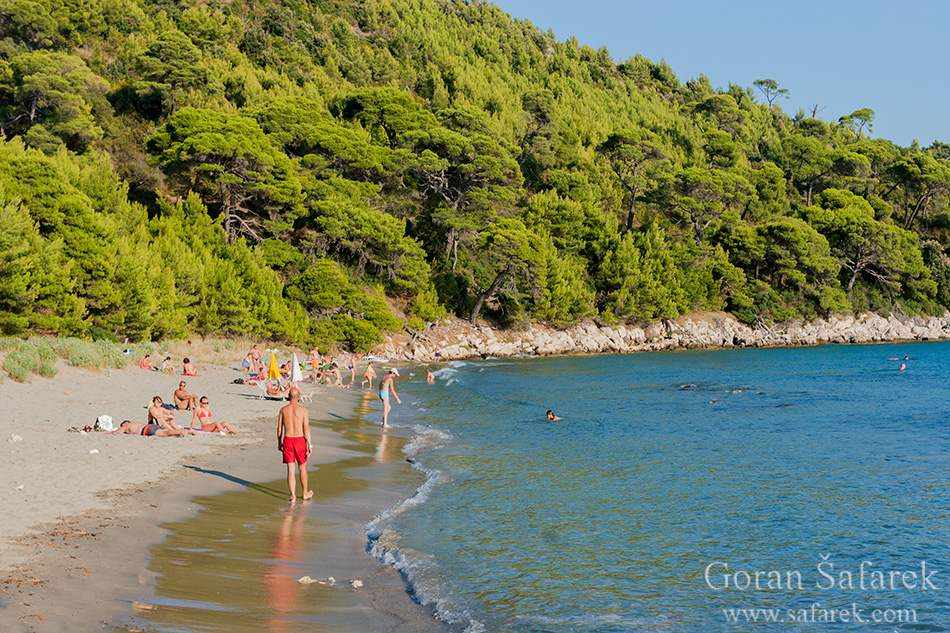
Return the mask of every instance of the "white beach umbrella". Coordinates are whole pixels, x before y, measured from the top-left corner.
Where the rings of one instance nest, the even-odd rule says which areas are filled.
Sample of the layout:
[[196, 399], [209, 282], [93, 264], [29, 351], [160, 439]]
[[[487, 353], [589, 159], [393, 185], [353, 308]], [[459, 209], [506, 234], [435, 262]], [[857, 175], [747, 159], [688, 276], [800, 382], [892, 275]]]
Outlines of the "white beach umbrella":
[[303, 379], [302, 374], [300, 368], [300, 364], [297, 357], [294, 352], [292, 359], [291, 381], [296, 383], [300, 383]]

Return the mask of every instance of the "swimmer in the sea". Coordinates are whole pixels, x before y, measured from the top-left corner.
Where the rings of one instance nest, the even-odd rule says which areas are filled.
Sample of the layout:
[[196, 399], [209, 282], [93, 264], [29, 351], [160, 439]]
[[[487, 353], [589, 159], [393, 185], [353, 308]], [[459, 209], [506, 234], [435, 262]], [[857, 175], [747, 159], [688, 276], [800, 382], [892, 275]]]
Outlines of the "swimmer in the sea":
[[434, 382], [434, 375], [428, 365], [427, 364], [424, 368], [427, 378], [427, 384], [433, 384]]
[[555, 415], [551, 409], [546, 412], [546, 416], [549, 421], [558, 421], [562, 419], [561, 417]]
[[901, 363], [899, 370], [899, 371], [903, 371], [906, 369], [906, 365], [905, 363]]

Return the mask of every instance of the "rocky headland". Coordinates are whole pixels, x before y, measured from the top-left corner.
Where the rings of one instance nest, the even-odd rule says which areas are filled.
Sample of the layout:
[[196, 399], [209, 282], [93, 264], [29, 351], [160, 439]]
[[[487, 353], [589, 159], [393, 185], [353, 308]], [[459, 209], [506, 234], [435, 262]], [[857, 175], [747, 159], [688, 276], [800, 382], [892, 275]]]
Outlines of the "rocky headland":
[[936, 340], [950, 338], [950, 311], [939, 317], [908, 317], [904, 315], [892, 315], [886, 318], [872, 313], [857, 315], [841, 314], [810, 322], [796, 321], [768, 326], [747, 327], [727, 313], [701, 313], [682, 316], [674, 320], [663, 320], [644, 326], [601, 326], [589, 321], [564, 329], [558, 329], [537, 324], [523, 330], [498, 330], [483, 324], [475, 325], [456, 318], [448, 318], [422, 332], [402, 333], [389, 337], [378, 351], [388, 357], [422, 362], [433, 361], [437, 350], [444, 360], [493, 356], [582, 354], [587, 353], [628, 353], [664, 350], [786, 346]]

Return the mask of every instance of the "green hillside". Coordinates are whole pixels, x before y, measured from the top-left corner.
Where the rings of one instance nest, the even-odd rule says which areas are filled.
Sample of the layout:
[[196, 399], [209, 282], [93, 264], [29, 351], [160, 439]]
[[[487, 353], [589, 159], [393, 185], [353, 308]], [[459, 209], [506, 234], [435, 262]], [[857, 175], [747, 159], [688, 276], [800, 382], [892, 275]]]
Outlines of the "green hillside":
[[875, 113], [865, 108], [832, 123], [780, 110], [781, 86], [765, 78], [753, 87], [713, 88], [704, 76], [681, 83], [670, 66], [638, 57], [617, 63], [608, 51], [560, 41], [488, 3], [426, 0], [176, 2], [135, 0], [0, 0], [0, 331], [94, 335], [105, 331], [135, 340], [208, 333], [237, 333], [364, 350], [405, 321], [415, 330], [447, 313], [486, 317], [505, 327], [536, 320], [561, 325], [592, 316], [602, 322], [649, 321], [697, 310], [728, 310], [747, 323], [815, 317], [833, 311], [942, 313], [950, 303], [949, 145], [904, 148], [869, 136]]

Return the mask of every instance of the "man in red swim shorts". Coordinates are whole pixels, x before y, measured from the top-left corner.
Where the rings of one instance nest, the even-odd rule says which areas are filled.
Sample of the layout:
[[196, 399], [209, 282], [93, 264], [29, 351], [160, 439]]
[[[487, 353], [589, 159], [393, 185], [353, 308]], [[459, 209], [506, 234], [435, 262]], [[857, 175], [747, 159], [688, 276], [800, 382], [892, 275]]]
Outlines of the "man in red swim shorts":
[[280, 410], [278, 421], [278, 448], [283, 454], [283, 463], [287, 464], [287, 479], [291, 497], [291, 504], [296, 502], [294, 464], [297, 463], [304, 500], [312, 498], [313, 492], [308, 489], [308, 474], [306, 468], [306, 461], [312, 451], [311, 431], [309, 425], [309, 417], [307, 409], [297, 403], [301, 392], [296, 388], [292, 388], [289, 393], [290, 402]]

